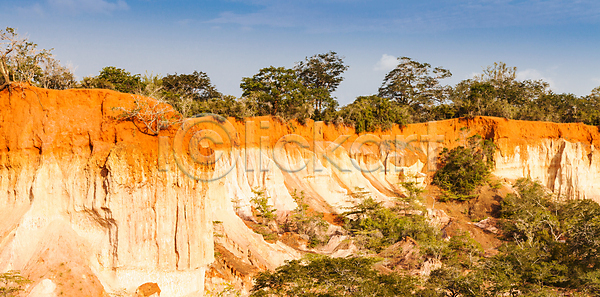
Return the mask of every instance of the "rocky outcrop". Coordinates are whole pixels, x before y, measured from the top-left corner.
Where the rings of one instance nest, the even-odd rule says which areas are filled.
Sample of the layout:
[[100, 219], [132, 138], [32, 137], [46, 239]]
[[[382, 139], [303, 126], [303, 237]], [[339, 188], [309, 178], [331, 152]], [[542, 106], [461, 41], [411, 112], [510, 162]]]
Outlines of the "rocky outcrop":
[[[309, 121], [303, 124], [262, 117], [241, 121], [208, 117], [188, 120], [181, 126], [176, 124], [156, 135], [148, 135], [141, 122], [116, 120], [122, 109], [133, 108], [136, 100], [131, 95], [102, 90], [51, 91], [22, 85], [0, 94], [0, 215], [0, 271], [16, 269], [35, 282], [27, 290], [34, 296], [42, 291], [49, 294], [70, 293], [61, 278], [72, 274], [75, 290], [95, 297], [103, 293], [131, 293], [142, 284], [152, 282], [160, 287], [162, 296], [202, 296], [205, 282], [213, 286], [230, 281], [225, 274], [248, 283], [248, 274], [275, 267], [302, 254], [280, 241], [268, 242], [251, 230], [253, 189], [263, 189], [281, 221], [297, 206], [293, 193], [302, 190], [312, 211], [336, 214], [345, 211], [357, 198], [351, 193], [364, 192], [387, 204], [401, 191], [400, 181], [427, 183], [435, 169], [436, 156], [442, 148], [462, 145], [469, 136], [477, 134], [493, 140], [497, 144], [495, 176], [507, 179], [526, 177], [537, 179], [558, 195], [570, 198], [588, 198], [600, 201], [599, 133], [597, 128], [580, 124], [561, 124], [519, 121], [482, 117], [416, 124], [379, 133], [356, 135], [353, 129]], [[326, 246], [332, 254], [344, 254], [348, 249], [340, 249], [332, 243]], [[332, 237], [341, 242], [344, 237], [339, 234]], [[145, 102], [155, 102], [147, 98], [136, 98]], [[211, 279], [204, 280], [207, 268]]]

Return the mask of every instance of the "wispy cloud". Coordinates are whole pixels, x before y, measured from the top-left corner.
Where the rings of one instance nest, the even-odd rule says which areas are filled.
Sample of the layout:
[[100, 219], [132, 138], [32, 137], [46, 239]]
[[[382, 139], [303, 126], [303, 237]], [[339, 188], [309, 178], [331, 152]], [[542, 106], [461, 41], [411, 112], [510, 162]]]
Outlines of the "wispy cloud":
[[115, 0], [117, 1], [109, 0], [47, 0], [42, 4], [36, 4], [41, 7], [42, 5], [50, 9], [59, 11], [64, 12], [76, 14], [83, 13], [111, 13], [117, 11], [122, 11], [129, 10], [129, 5], [123, 0]]
[[469, 0], [445, 1], [430, 1], [425, 4], [408, 3], [401, 1], [342, 1], [338, 0], [304, 1], [246, 0], [241, 2], [254, 6], [255, 10], [244, 12], [223, 12], [208, 22], [246, 26], [296, 27], [312, 31], [352, 32], [361, 31], [397, 31], [404, 32], [427, 31], [441, 31], [457, 28], [485, 28], [566, 23], [591, 22], [600, 23], [600, 1], [590, 0], [569, 1], [565, 0], [526, 0], [522, 1], [496, 0], [473, 1]]
[[17, 13], [24, 15], [34, 16], [43, 17], [45, 14], [44, 10], [41, 4], [39, 3], [32, 4], [34, 5], [23, 7], [17, 7], [15, 8]]
[[387, 54], [383, 54], [379, 61], [376, 63], [373, 69], [376, 71], [389, 71], [395, 68], [398, 64], [398, 59], [395, 57]]
[[209, 23], [220, 24], [235, 24], [244, 27], [266, 26], [273, 27], [293, 27], [302, 25], [297, 21], [297, 15], [286, 9], [281, 9], [281, 6], [275, 5], [276, 6], [271, 6], [261, 11], [249, 13], [236, 13], [228, 11], [220, 13], [218, 17], [207, 22]]

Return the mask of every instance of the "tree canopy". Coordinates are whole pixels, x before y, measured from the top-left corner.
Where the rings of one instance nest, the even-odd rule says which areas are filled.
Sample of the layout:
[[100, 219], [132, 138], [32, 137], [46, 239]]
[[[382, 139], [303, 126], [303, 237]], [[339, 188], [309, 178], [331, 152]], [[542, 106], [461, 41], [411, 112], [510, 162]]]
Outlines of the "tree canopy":
[[384, 130], [390, 128], [394, 124], [402, 125], [406, 123], [407, 114], [407, 108], [402, 106], [398, 103], [387, 98], [372, 95], [370, 96], [360, 96], [352, 103], [343, 107], [340, 111], [340, 115], [344, 122], [353, 125], [357, 133], [364, 132], [372, 132], [378, 129]]
[[170, 74], [162, 78], [162, 85], [167, 97], [188, 97], [193, 100], [200, 101], [215, 98], [220, 98], [222, 95], [211, 82], [211, 81], [207, 74], [203, 72], [194, 71], [192, 74]]
[[440, 80], [450, 77], [452, 75], [449, 70], [439, 67], [434, 68], [428, 63], [421, 63], [413, 60], [407, 57], [401, 57], [397, 66], [386, 75], [382, 85], [379, 89], [379, 96], [382, 97], [392, 99], [401, 104], [418, 107], [427, 106], [437, 103], [441, 103], [445, 101], [447, 89], [440, 84]]
[[330, 120], [333, 118], [332, 114], [335, 113], [338, 103], [331, 95], [343, 80], [342, 74], [349, 68], [344, 63], [342, 57], [338, 56], [336, 52], [331, 51], [324, 54], [318, 54], [307, 58], [303, 61], [297, 62], [294, 68], [298, 77], [306, 88], [312, 89], [315, 96], [311, 96], [314, 113], [312, 118], [316, 120]]
[[262, 69], [252, 77], [243, 79], [240, 85], [243, 91], [242, 96], [255, 98], [258, 106], [258, 111], [259, 115], [268, 115], [279, 116], [286, 119], [301, 118], [310, 118], [314, 110], [310, 104], [312, 97], [317, 96], [319, 93], [306, 87], [298, 77], [293, 69], [287, 69], [283, 67], [274, 67], [273, 66]]

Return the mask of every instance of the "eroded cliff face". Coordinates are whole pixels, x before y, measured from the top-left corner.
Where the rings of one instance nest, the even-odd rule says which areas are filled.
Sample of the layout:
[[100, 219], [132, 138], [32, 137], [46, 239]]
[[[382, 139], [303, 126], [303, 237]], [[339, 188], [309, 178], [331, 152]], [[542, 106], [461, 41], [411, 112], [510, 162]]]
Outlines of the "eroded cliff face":
[[[391, 201], [401, 190], [399, 181], [409, 179], [426, 184], [435, 170], [435, 159], [441, 148], [462, 145], [469, 136], [477, 134], [493, 140], [498, 146], [495, 175], [507, 179], [526, 177], [537, 179], [557, 194], [569, 198], [589, 198], [600, 202], [599, 132], [597, 128], [585, 125], [514, 121], [496, 118], [459, 119], [411, 125], [382, 133], [355, 135], [353, 129], [309, 121], [303, 125], [264, 117], [242, 122], [208, 117], [188, 120], [183, 126], [175, 125], [157, 135], [143, 134], [139, 123], [115, 120], [119, 107], [134, 108], [134, 99], [131, 95], [101, 90], [56, 91], [21, 86], [0, 94], [0, 270], [16, 269], [35, 282], [26, 291], [33, 296], [55, 296], [61, 292], [78, 296], [132, 292], [144, 282], [158, 282], [164, 296], [202, 296], [205, 282], [212, 288], [225, 281], [250, 282], [248, 276], [261, 270], [275, 268], [286, 260], [301, 257], [301, 252], [279, 241], [267, 242], [246, 225], [253, 220], [251, 202], [254, 189], [263, 189], [281, 219], [298, 205], [291, 193], [303, 191], [312, 210], [327, 213], [340, 213], [353, 203], [352, 192], [367, 191], [379, 201]], [[351, 254], [352, 246], [341, 247], [331, 243], [322, 252], [338, 255]], [[342, 241], [331, 225], [330, 235], [338, 242]]]
[[[0, 222], [0, 270], [17, 269], [36, 282], [46, 279], [59, 284], [58, 274], [64, 275], [78, 269], [81, 273], [73, 276], [71, 287], [80, 287], [81, 291], [74, 290], [71, 295], [99, 296], [104, 291], [130, 290], [147, 281], [159, 282], [166, 296], [180, 296], [203, 291], [204, 269], [213, 259], [212, 225], [206, 186], [176, 171], [159, 172], [157, 166], [156, 137], [143, 134], [130, 123], [119, 123], [113, 120], [116, 113], [113, 107], [132, 106], [132, 96], [108, 91], [53, 91], [23, 86], [13, 89], [12, 94], [6, 91], [0, 95], [0, 211], [2, 218]], [[66, 291], [69, 285], [65, 284], [50, 295]]]

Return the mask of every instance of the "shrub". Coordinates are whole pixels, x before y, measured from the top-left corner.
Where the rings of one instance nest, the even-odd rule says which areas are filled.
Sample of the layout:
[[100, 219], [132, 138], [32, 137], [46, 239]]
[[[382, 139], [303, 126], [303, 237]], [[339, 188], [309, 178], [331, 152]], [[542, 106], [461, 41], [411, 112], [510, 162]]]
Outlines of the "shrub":
[[21, 276], [19, 272], [15, 271], [9, 271], [4, 273], [0, 274], [0, 296], [7, 297], [14, 296], [18, 296], [19, 292], [23, 290], [23, 286], [31, 281]]
[[313, 211], [309, 211], [309, 206], [305, 203], [306, 198], [305, 197], [304, 192], [297, 193], [296, 189], [292, 192], [292, 196], [299, 206], [294, 210], [293, 210], [284, 225], [284, 229], [295, 232], [302, 235], [307, 235], [309, 238], [309, 247], [314, 247], [326, 243], [328, 238], [325, 234], [328, 226], [327, 222], [323, 219], [322, 214]]
[[158, 135], [161, 131], [169, 128], [170, 126], [182, 123], [183, 119], [180, 115], [173, 112], [169, 105], [158, 101], [144, 100], [136, 95], [132, 95], [135, 107], [133, 109], [129, 109], [122, 107], [116, 107], [112, 109], [121, 113], [116, 116], [117, 121], [132, 121], [140, 131], [149, 135]]
[[256, 188], [256, 189], [251, 190], [255, 196], [251, 199], [251, 201], [253, 208], [253, 215], [260, 219], [261, 223], [265, 224], [276, 219], [275, 209], [270, 205], [268, 203], [270, 198], [267, 194], [265, 189]]
[[358, 195], [363, 200], [343, 214], [346, 221], [345, 228], [350, 231], [357, 240], [359, 244], [367, 248], [378, 252], [386, 247], [403, 239], [404, 237], [409, 236], [418, 241], [427, 241], [431, 238], [438, 236], [438, 232], [432, 227], [429, 224], [423, 215], [419, 214], [407, 214], [406, 209], [392, 208], [394, 209], [384, 207], [372, 198], [365, 195], [359, 191]]
[[472, 192], [487, 181], [492, 169], [494, 165], [493, 157], [496, 147], [492, 141], [484, 140], [478, 135], [469, 138], [467, 146], [459, 146], [451, 150], [445, 149], [440, 153], [439, 168], [434, 175], [432, 183], [439, 186], [441, 189], [446, 191], [444, 199], [466, 200], [472, 198]]

